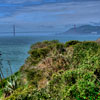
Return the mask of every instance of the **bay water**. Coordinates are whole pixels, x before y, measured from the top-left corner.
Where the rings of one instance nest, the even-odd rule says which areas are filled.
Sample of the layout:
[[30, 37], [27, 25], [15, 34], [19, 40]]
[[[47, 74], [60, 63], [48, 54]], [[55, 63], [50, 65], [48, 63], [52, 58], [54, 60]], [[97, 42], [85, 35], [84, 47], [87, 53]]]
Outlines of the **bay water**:
[[76, 35], [77, 36], [69, 35], [71, 36], [63, 35], [31, 35], [29, 36], [15, 36], [17, 37], [9, 36], [0, 36], [0, 61], [2, 61], [2, 67], [0, 64], [0, 68], [1, 66], [5, 77], [9, 76], [11, 75], [9, 67], [8, 61], [10, 61], [10, 64], [12, 68], [13, 73], [17, 72], [20, 68], [25, 62], [25, 59], [29, 56], [28, 53], [29, 50], [31, 45], [37, 42], [43, 41], [46, 40], [59, 40], [61, 42], [65, 42], [71, 40], [87, 41], [89, 41], [93, 40], [93, 41], [97, 40], [100, 36], [100, 35], [88, 35], [84, 36], [83, 34], [82, 36], [78, 35], [80, 36]]

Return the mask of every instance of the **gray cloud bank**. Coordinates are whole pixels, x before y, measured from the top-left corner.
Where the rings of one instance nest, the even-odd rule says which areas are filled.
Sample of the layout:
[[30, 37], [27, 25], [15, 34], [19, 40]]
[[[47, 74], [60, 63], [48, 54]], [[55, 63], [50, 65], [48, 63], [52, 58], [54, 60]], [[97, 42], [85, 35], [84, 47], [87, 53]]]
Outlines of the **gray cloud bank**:
[[[66, 29], [68, 25], [79, 24], [85, 24], [96, 23], [100, 23], [100, 0], [1, 0], [0, 3], [0, 30], [3, 31], [5, 27], [9, 24], [9, 25], [16, 24], [18, 31], [22, 31], [26, 29], [29, 31], [36, 30], [44, 30], [55, 31], [59, 31], [66, 30]], [[4, 28], [4, 24], [8, 24], [5, 26]], [[68, 2], [71, 1], [73, 2]]]

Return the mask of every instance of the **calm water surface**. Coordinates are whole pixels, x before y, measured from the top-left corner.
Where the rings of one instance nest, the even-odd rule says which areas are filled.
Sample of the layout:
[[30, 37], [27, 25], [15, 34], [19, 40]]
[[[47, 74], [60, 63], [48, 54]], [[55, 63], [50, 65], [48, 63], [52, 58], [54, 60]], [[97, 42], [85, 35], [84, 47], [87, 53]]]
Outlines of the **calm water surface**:
[[5, 36], [6, 37], [2, 36], [0, 38], [0, 52], [2, 55], [1, 54], [0, 59], [3, 59], [2, 64], [3, 62], [3, 67], [2, 69], [6, 78], [8, 76], [11, 74], [9, 70], [9, 66], [8, 65], [7, 60], [11, 60], [10, 61], [12, 68], [13, 72], [14, 72], [18, 71], [20, 67], [24, 64], [25, 60], [28, 56], [28, 53], [27, 53], [30, 48], [31, 44], [41, 41], [46, 40], [59, 40], [61, 42], [65, 42], [71, 40], [78, 40], [82, 41], [91, 40], [95, 40], [100, 37], [98, 34], [98, 36], [94, 35], [96, 36], [92, 35], [94, 36], [90, 35], [92, 36], [72, 36], [58, 35], [54, 36], [56, 35], [39, 36], [33, 35], [35, 36], [18, 36], [14, 37], [10, 36], [9, 37]]

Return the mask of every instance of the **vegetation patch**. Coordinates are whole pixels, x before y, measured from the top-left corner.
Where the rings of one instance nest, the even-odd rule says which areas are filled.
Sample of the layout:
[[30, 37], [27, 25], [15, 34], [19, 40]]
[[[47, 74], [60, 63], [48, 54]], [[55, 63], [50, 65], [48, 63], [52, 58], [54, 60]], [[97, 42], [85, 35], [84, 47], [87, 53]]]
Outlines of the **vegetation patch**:
[[[100, 100], [100, 45], [97, 43], [93, 41], [86, 41], [82, 42], [78, 41], [69, 41], [65, 43], [61, 43], [56, 40], [52, 40], [54, 41], [47, 41], [39, 42], [35, 44], [32, 45], [29, 52], [30, 56], [27, 58], [25, 63], [17, 73], [10, 77], [9, 77], [1, 82], [0, 83], [0, 95], [2, 99], [7, 100]], [[9, 91], [3, 91], [8, 89], [9, 87]]]

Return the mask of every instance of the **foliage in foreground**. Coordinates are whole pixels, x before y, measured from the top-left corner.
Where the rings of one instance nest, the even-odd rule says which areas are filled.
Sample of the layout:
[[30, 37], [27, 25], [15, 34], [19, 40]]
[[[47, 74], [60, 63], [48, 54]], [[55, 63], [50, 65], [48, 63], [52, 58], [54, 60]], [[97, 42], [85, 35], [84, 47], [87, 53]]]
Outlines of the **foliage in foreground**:
[[[30, 56], [27, 59], [25, 64], [21, 67], [20, 72], [19, 83], [22, 83], [18, 86], [12, 91], [9, 97], [3, 99], [6, 100], [100, 100], [100, 45], [95, 42], [89, 41], [85, 42], [73, 41], [66, 42], [65, 44], [58, 42], [60, 41], [53, 40], [55, 41], [46, 41], [37, 43], [33, 45], [32, 46], [29, 52]], [[5, 85], [5, 89], [6, 87], [8, 85]]]

